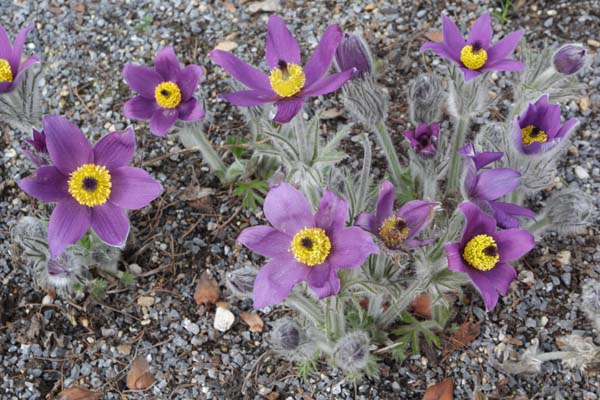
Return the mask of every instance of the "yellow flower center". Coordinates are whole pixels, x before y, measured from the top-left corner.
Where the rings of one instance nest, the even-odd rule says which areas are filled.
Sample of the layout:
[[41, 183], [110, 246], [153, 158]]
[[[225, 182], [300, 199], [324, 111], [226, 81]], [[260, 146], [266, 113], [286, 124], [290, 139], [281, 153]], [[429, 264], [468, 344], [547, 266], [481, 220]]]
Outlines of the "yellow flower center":
[[302, 67], [296, 64], [280, 61], [279, 65], [271, 70], [269, 78], [270, 84], [273, 90], [281, 97], [290, 97], [300, 92], [304, 85], [306, 80]]
[[291, 243], [291, 250], [296, 260], [308, 266], [313, 266], [321, 264], [324, 262], [330, 253], [331, 249], [331, 244], [330, 240], [323, 229], [319, 228], [304, 228], [295, 235]]
[[496, 241], [490, 236], [485, 234], [481, 234], [475, 236], [468, 242], [463, 251], [463, 258], [469, 265], [476, 269], [483, 271], [491, 270], [498, 263], [500, 258], [498, 252]]
[[488, 58], [486, 50], [479, 48], [475, 47], [475, 48], [471, 45], [467, 45], [461, 49], [461, 54], [460, 59], [464, 66], [472, 70], [477, 70], [483, 67]]
[[389, 248], [393, 248], [398, 246], [402, 244], [407, 238], [409, 234], [409, 229], [407, 225], [405, 220], [396, 216], [391, 216], [384, 220], [379, 230], [379, 235], [384, 242]]
[[175, 108], [181, 103], [182, 98], [180, 89], [176, 83], [169, 81], [164, 82], [156, 86], [155, 91], [155, 98], [159, 106], [163, 108], [170, 109]]
[[535, 142], [543, 143], [547, 141], [548, 137], [546, 133], [533, 125], [529, 125], [521, 130], [522, 134], [522, 142], [524, 146], [528, 146]]
[[70, 174], [70, 178], [68, 182], [68, 191], [79, 204], [91, 207], [102, 205], [107, 201], [110, 195], [112, 186], [110, 173], [105, 166], [92, 164], [85, 164]]
[[13, 76], [11, 68], [9, 62], [5, 59], [0, 58], [0, 82], [12, 82], [13, 80]]

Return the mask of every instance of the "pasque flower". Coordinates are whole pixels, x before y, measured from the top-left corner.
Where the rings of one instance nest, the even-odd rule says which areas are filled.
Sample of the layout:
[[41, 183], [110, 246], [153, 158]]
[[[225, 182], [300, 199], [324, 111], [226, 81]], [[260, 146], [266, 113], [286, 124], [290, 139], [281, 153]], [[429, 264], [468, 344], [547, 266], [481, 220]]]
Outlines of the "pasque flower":
[[471, 203], [462, 203], [459, 207], [465, 218], [465, 222], [461, 240], [458, 242], [445, 244], [449, 269], [458, 272], [466, 273], [471, 279], [483, 297], [487, 310], [493, 310], [497, 303], [499, 294], [506, 295], [511, 282], [516, 278], [517, 274], [515, 270], [508, 262], [518, 259], [528, 253], [535, 245], [534, 237], [529, 231], [520, 229], [496, 230], [496, 220], [482, 212], [477, 206]]
[[490, 15], [486, 13], [477, 19], [473, 25], [466, 41], [455, 23], [448, 16], [443, 16], [443, 43], [427, 42], [421, 47], [421, 51], [430, 49], [440, 56], [456, 63], [463, 72], [465, 81], [472, 79], [485, 71], [521, 71], [524, 66], [521, 62], [513, 60], [507, 58], [515, 49], [524, 32], [520, 30], [510, 33], [493, 45], [491, 44], [492, 34], [491, 20]]
[[39, 61], [39, 58], [35, 56], [30, 56], [23, 62], [21, 62], [24, 44], [28, 33], [33, 29], [34, 25], [30, 24], [25, 28], [20, 31], [14, 41], [14, 45], [12, 45], [8, 35], [4, 28], [0, 24], [0, 93], [6, 93], [12, 91], [21, 80], [23, 72], [27, 70], [32, 64]]
[[288, 183], [281, 183], [270, 190], [265, 199], [264, 206], [265, 216], [272, 226], [256, 226], [245, 229], [238, 237], [238, 241], [255, 252], [270, 258], [257, 274], [254, 286], [254, 307], [259, 308], [275, 304], [284, 299], [296, 284], [305, 281], [320, 299], [339, 293], [340, 283], [336, 270], [360, 267], [370, 254], [377, 253], [378, 249], [369, 234], [358, 227], [346, 227], [345, 223], [348, 213], [348, 203], [329, 190], [325, 190], [319, 204], [317, 212], [314, 216], [309, 203], [301, 192]]
[[513, 169], [507, 168], [482, 169], [503, 156], [502, 152], [475, 152], [473, 145], [470, 144], [458, 150], [465, 157], [465, 166], [464, 189], [467, 198], [488, 214], [493, 215], [499, 227], [504, 228], [516, 228], [520, 226], [519, 217], [535, 218], [535, 212], [512, 203], [502, 202], [497, 200], [519, 187], [521, 174]]
[[381, 185], [378, 197], [375, 214], [362, 213], [356, 219], [356, 225], [374, 234], [382, 240], [387, 247], [391, 249], [412, 248], [430, 244], [433, 240], [418, 241], [415, 238], [433, 219], [436, 209], [440, 203], [417, 200], [410, 201], [405, 204], [395, 213], [393, 211], [395, 196], [395, 187], [388, 181], [384, 181]]
[[57, 203], [50, 218], [48, 230], [48, 241], [51, 255], [53, 259], [60, 255], [67, 246], [78, 241], [91, 227], [100, 239], [110, 245], [118, 246], [124, 244], [129, 231], [129, 223], [125, 209], [138, 209], [145, 206], [157, 197], [162, 191], [162, 186], [141, 169], [127, 166], [133, 156], [135, 148], [135, 134], [131, 128], [121, 132], [112, 132], [102, 138], [92, 147], [81, 131], [74, 125], [62, 116], [45, 116], [43, 120], [43, 129], [51, 165], [37, 168], [35, 176], [18, 181], [19, 186], [30, 195], [41, 201]]
[[587, 51], [585, 47], [577, 44], [568, 44], [563, 46], [558, 50], [556, 52], [553, 57], [553, 63], [557, 71], [563, 74], [570, 75], [579, 71], [585, 64]]
[[193, 96], [204, 70], [198, 65], [191, 65], [181, 68], [176, 56], [172, 47], [168, 46], [158, 51], [154, 60], [154, 68], [127, 64], [123, 70], [123, 75], [131, 89], [139, 94], [139, 95], [127, 101], [124, 107], [124, 115], [128, 118], [150, 120], [150, 130], [154, 135], [162, 137], [174, 124], [177, 120], [190, 121], [196, 121], [204, 118], [205, 114], [201, 103]]
[[561, 126], [561, 119], [560, 106], [557, 104], [550, 104], [548, 101], [548, 95], [544, 95], [537, 100], [535, 104], [529, 104], [528, 108], [522, 115], [518, 117], [513, 127], [513, 141], [518, 151], [527, 154], [533, 154], [546, 152], [558, 144], [577, 124], [578, 120], [574, 118], [570, 119]]
[[268, 75], [244, 62], [229, 52], [214, 49], [210, 54], [212, 61], [223, 68], [233, 77], [250, 89], [232, 93], [223, 93], [219, 96], [237, 106], [255, 106], [266, 103], [274, 103], [277, 107], [277, 112], [273, 119], [280, 123], [287, 123], [301, 110], [306, 98], [326, 94], [334, 91], [341, 87], [352, 75], [352, 70], [345, 71], [324, 76], [331, 65], [336, 49], [342, 38], [342, 33], [338, 25], [332, 25], [327, 28], [320, 42], [314, 51], [312, 56], [302, 68], [301, 64], [300, 49], [298, 43], [289, 31], [280, 17], [273, 15], [269, 18], [265, 55], [268, 66], [272, 69]]
[[415, 153], [424, 158], [430, 158], [434, 157], [437, 151], [437, 144], [440, 131], [440, 127], [438, 123], [424, 124], [426, 123], [420, 123], [415, 130], [409, 130], [404, 132], [403, 134], [410, 144]]
[[373, 64], [371, 55], [367, 45], [366, 45], [361, 37], [357, 34], [351, 34], [345, 33], [342, 40], [337, 47], [335, 54], [335, 59], [337, 66], [340, 71], [354, 70], [353, 78], [357, 78], [361, 77], [365, 74], [372, 74]]
[[46, 137], [44, 132], [33, 129], [32, 132], [32, 138], [28, 138], [24, 140], [30, 148], [28, 149], [22, 149], [22, 152], [38, 167], [45, 166], [50, 164], [46, 142]]

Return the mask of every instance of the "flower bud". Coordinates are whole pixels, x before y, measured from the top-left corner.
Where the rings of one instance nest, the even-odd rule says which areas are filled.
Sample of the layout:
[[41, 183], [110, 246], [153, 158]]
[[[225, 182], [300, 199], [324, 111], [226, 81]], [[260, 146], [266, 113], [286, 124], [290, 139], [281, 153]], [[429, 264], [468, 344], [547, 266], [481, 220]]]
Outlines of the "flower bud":
[[386, 92], [376, 84], [372, 76], [365, 75], [362, 79], [348, 81], [342, 88], [344, 105], [350, 115], [356, 120], [367, 127], [372, 127], [387, 119], [388, 104]]
[[57, 288], [65, 288], [76, 282], [77, 278], [82, 272], [82, 259], [71, 247], [64, 252], [56, 260], [48, 260], [46, 267], [46, 278], [48, 283]]
[[373, 63], [371, 55], [367, 45], [361, 37], [357, 34], [350, 34], [346, 33], [336, 50], [335, 59], [337, 66], [340, 71], [346, 71], [354, 68], [355, 72], [352, 78], [360, 78], [367, 74], [371, 75]]
[[252, 267], [245, 267], [233, 271], [226, 274], [226, 285], [234, 295], [242, 299], [252, 298], [253, 294], [254, 282], [256, 278], [257, 270]]
[[368, 334], [361, 331], [357, 331], [346, 335], [339, 340], [334, 350], [334, 354], [333, 355], [336, 366], [349, 373], [353, 373], [358, 372], [366, 368], [369, 362], [370, 349], [369, 351], [370, 342]]
[[439, 137], [439, 123], [434, 123], [427, 125], [421, 122], [414, 131], [405, 131], [403, 134], [410, 144], [415, 153], [424, 158], [433, 158], [437, 151], [437, 145]]
[[290, 318], [284, 318], [278, 320], [274, 323], [269, 337], [269, 341], [275, 351], [285, 358], [291, 361], [305, 361], [313, 358], [317, 350], [317, 345], [311, 340], [307, 336], [304, 329], [294, 320]]
[[592, 323], [595, 328], [600, 330], [600, 281], [590, 279], [583, 285], [580, 305], [582, 310], [584, 311], [588, 318]]
[[441, 108], [445, 93], [441, 81], [436, 75], [428, 74], [423, 74], [412, 80], [410, 84], [408, 94], [409, 98], [410, 116], [411, 121], [416, 125], [422, 123], [429, 124], [433, 122], [438, 121], [441, 115]]
[[576, 73], [585, 66], [587, 51], [585, 47], [577, 44], [568, 44], [563, 46], [557, 51], [555, 53], [553, 57], [553, 62], [557, 71], [563, 74], [570, 75]]
[[548, 199], [545, 209], [545, 216], [548, 220], [548, 228], [557, 231], [562, 234], [574, 234], [581, 231], [594, 222], [597, 215], [594, 197], [584, 192], [577, 188], [568, 188], [557, 193]]

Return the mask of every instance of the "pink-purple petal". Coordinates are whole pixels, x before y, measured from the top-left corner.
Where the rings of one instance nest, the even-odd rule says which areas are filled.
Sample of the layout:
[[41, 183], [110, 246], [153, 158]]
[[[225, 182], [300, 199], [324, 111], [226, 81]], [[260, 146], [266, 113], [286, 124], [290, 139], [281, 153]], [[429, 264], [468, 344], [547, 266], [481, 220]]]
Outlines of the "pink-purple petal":
[[519, 187], [520, 183], [520, 173], [510, 168], [496, 168], [480, 172], [477, 178], [477, 182], [471, 196], [475, 198], [486, 200], [496, 200]]
[[391, 216], [392, 216], [395, 197], [395, 189], [392, 183], [386, 180], [382, 182], [378, 196], [376, 207], [375, 219], [376, 225], [372, 231], [373, 232], [377, 232], [384, 220]]
[[503, 60], [511, 54], [517, 46], [520, 40], [524, 33], [524, 30], [521, 29], [510, 33], [500, 40], [487, 50], [488, 59], [486, 64], [491, 65]]
[[271, 91], [271, 88], [268, 76], [263, 72], [241, 60], [231, 53], [226, 51], [218, 50], [214, 50], [210, 53], [210, 57], [213, 62], [220, 66], [233, 77], [249, 88], [267, 91]]
[[291, 251], [290, 253], [292, 237], [281, 232], [269, 226], [255, 226], [244, 229], [236, 240], [251, 250], [266, 257], [284, 259], [293, 257]]
[[311, 57], [305, 66], [304, 71], [306, 78], [306, 87], [310, 87], [324, 75], [330, 67], [338, 45], [341, 41], [343, 37], [340, 27], [336, 24], [332, 24], [326, 29], [319, 43], [315, 49]]
[[365, 230], [373, 233], [377, 233], [378, 229], [377, 221], [375, 215], [367, 213], [362, 213], [356, 217], [354, 225], [355, 225]]
[[482, 69], [482, 71], [490, 70], [499, 71], [520, 71], [524, 69], [524, 65], [522, 62], [514, 60], [501, 60], [490, 64], [486, 64]]
[[135, 133], [131, 127], [123, 131], [117, 131], [107, 134], [96, 143], [93, 149], [94, 153], [94, 163], [98, 165], [103, 165], [110, 170], [123, 166], [126, 166], [132, 159], [135, 149]]
[[127, 101], [124, 106], [124, 117], [132, 119], [149, 120], [152, 116], [155, 111], [159, 109], [158, 105], [154, 99], [150, 99], [140, 95], [132, 98]]
[[178, 117], [180, 120], [187, 121], [197, 121], [203, 119], [205, 116], [205, 112], [200, 102], [195, 98], [193, 97], [188, 100], [180, 104], [177, 109], [179, 114]]
[[301, 111], [304, 104], [304, 98], [300, 97], [291, 97], [291, 98], [280, 100], [275, 103], [277, 107], [277, 112], [273, 119], [275, 121], [281, 124], [287, 123], [288, 122]]
[[52, 162], [63, 174], [68, 175], [82, 165], [88, 163], [93, 162], [93, 152], [92, 147], [79, 128], [62, 116], [44, 116], [43, 121], [43, 130], [46, 135], [46, 142], [50, 158]]
[[294, 286], [305, 279], [309, 271], [309, 267], [301, 264], [291, 257], [286, 259], [273, 259], [263, 266], [258, 272], [255, 281], [253, 294], [254, 302], [253, 307], [256, 309], [274, 305], [280, 302], [288, 296]]
[[53, 259], [59, 256], [68, 245], [76, 243], [86, 232], [91, 224], [92, 208], [78, 204], [75, 199], [70, 198], [57, 203], [53, 211], [49, 222], [48, 231], [48, 242], [51, 255]]
[[478, 42], [483, 49], [487, 49], [489, 45], [493, 35], [490, 15], [487, 13], [485, 13], [476, 20], [471, 28], [469, 35], [468, 34], [467, 44], [472, 45]]
[[218, 96], [235, 105], [240, 106], [255, 106], [267, 103], [276, 101], [279, 97], [271, 91], [260, 90], [256, 89], [251, 90], [242, 91], [230, 93], [222, 93]]
[[288, 63], [293, 63], [299, 65], [301, 61], [300, 56], [300, 49], [296, 40], [286, 26], [282, 18], [276, 15], [271, 15], [268, 22], [268, 28], [265, 53], [267, 63], [271, 69], [276, 68], [280, 60]]
[[302, 91], [302, 95], [307, 97], [311, 97], [316, 96], [327, 94], [335, 91], [345, 84], [353, 75], [354, 70], [349, 70], [343, 72], [335, 73], [318, 80], [314, 83], [307, 89]]
[[555, 136], [555, 138], [562, 138], [566, 136], [579, 122], [577, 119], [573, 118], [565, 122], [563, 126], [559, 129]]
[[277, 186], [272, 188], [266, 196], [263, 209], [266, 218], [276, 229], [288, 235], [294, 235], [302, 229], [315, 227], [315, 219], [312, 213], [312, 209], [305, 196], [291, 184], [286, 183], [282, 183]]
[[20, 65], [25, 41], [28, 34], [34, 28], [34, 24], [32, 23], [26, 27], [19, 32], [16, 37], [13, 45], [11, 57], [8, 60], [13, 73], [20, 70]]
[[330, 234], [330, 238], [332, 247], [331, 252], [326, 261], [335, 269], [348, 269], [360, 267], [366, 260], [370, 254], [376, 254], [380, 251], [373, 241], [371, 235], [359, 227], [353, 226], [353, 227], [338, 229]]
[[496, 230], [496, 221], [491, 217], [485, 214], [474, 204], [468, 202], [464, 202], [459, 205], [459, 207], [465, 218], [464, 226], [461, 243], [464, 244], [478, 234], [483, 234], [492, 235]]
[[482, 74], [481, 70], [472, 70], [464, 67], [460, 67], [460, 68], [463, 73], [465, 83], [466, 82], [471, 80], [477, 77]]
[[150, 129], [153, 134], [157, 136], [162, 137], [170, 130], [178, 118], [179, 114], [178, 109], [168, 109], [158, 108], [153, 114], [150, 120]]
[[530, 251], [535, 245], [535, 238], [529, 231], [521, 229], [510, 229], [506, 230], [502, 230], [494, 233], [493, 237], [497, 244], [500, 257], [500, 262], [506, 262], [519, 259]]
[[126, 64], [123, 70], [123, 75], [128, 85], [132, 90], [149, 99], [155, 99], [155, 88], [164, 81], [160, 74], [153, 68], [145, 66], [141, 66], [129, 64]]
[[1, 24], [0, 27], [0, 58], [8, 59], [11, 58], [12, 52], [12, 48], [10, 39], [8, 34]]
[[155, 68], [157, 72], [162, 76], [163, 81], [170, 81], [175, 82], [178, 76], [181, 69], [176, 55], [172, 46], [168, 46], [159, 50], [156, 55], [154, 61]]
[[109, 201], [102, 205], [94, 207], [92, 208], [91, 225], [92, 228], [98, 237], [104, 242], [112, 246], [121, 246], [125, 244], [129, 231], [129, 222], [126, 211]]
[[306, 279], [309, 286], [319, 299], [322, 299], [339, 293], [341, 284], [335, 268], [327, 261], [327, 262], [310, 268]]
[[450, 52], [444, 43], [431, 42], [427, 42], [421, 46], [420, 51], [423, 52], [428, 49], [432, 50], [437, 55], [452, 61], [459, 63], [460, 59], [456, 57], [456, 52]]
[[35, 176], [23, 179], [18, 182], [19, 187], [29, 195], [41, 201], [48, 202], [58, 202], [66, 199], [70, 197], [68, 190], [68, 177], [62, 173], [54, 166], [47, 166], [45, 167], [41, 167], [36, 170]]
[[344, 228], [346, 219], [348, 215], [348, 203], [333, 192], [327, 189], [323, 191], [323, 193], [315, 217], [316, 226], [328, 232], [343, 228]]
[[449, 54], [450, 53], [453, 60], [460, 60], [460, 53], [462, 49], [466, 44], [464, 38], [459, 29], [452, 19], [444, 15], [443, 14], [442, 21], [442, 26], [443, 38], [444, 44]]
[[155, 180], [145, 171], [139, 168], [125, 166], [111, 170], [111, 181], [112, 185], [111, 190], [110, 201], [114, 204], [125, 209], [140, 209], [147, 205], [161, 194], [163, 189], [161, 184]]
[[418, 200], [414, 200], [406, 203], [397, 211], [397, 216], [405, 220], [409, 229], [409, 234], [407, 239], [412, 239], [431, 223], [435, 215], [435, 210], [439, 205], [441, 203]]
[[178, 86], [180, 88], [182, 99], [184, 102], [193, 97], [195, 91], [198, 86], [200, 79], [204, 72], [200, 66], [196, 65], [189, 65], [182, 69], [177, 75], [175, 82]]

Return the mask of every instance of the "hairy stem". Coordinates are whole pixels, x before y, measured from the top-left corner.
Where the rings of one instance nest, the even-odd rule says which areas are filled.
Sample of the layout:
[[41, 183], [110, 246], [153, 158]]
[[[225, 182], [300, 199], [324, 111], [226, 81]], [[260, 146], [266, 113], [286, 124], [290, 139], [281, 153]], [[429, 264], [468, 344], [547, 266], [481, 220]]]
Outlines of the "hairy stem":
[[469, 126], [469, 116], [461, 115], [458, 119], [455, 130], [450, 151], [450, 164], [448, 174], [448, 178], [447, 187], [449, 192], [453, 192], [457, 191], [459, 186], [460, 168], [461, 164], [460, 160], [461, 156], [458, 152], [458, 149], [462, 147], [464, 143], [466, 132]]
[[376, 124], [375, 129], [379, 143], [383, 150], [387, 160], [390, 173], [390, 177], [394, 185], [404, 187], [402, 179], [403, 170], [395, 148], [384, 121], [381, 121]]
[[320, 306], [313, 301], [309, 299], [303, 295], [293, 292], [285, 299], [285, 303], [296, 310], [300, 313], [306, 318], [310, 320], [315, 326], [322, 326], [324, 321], [324, 317], [323, 312]]

